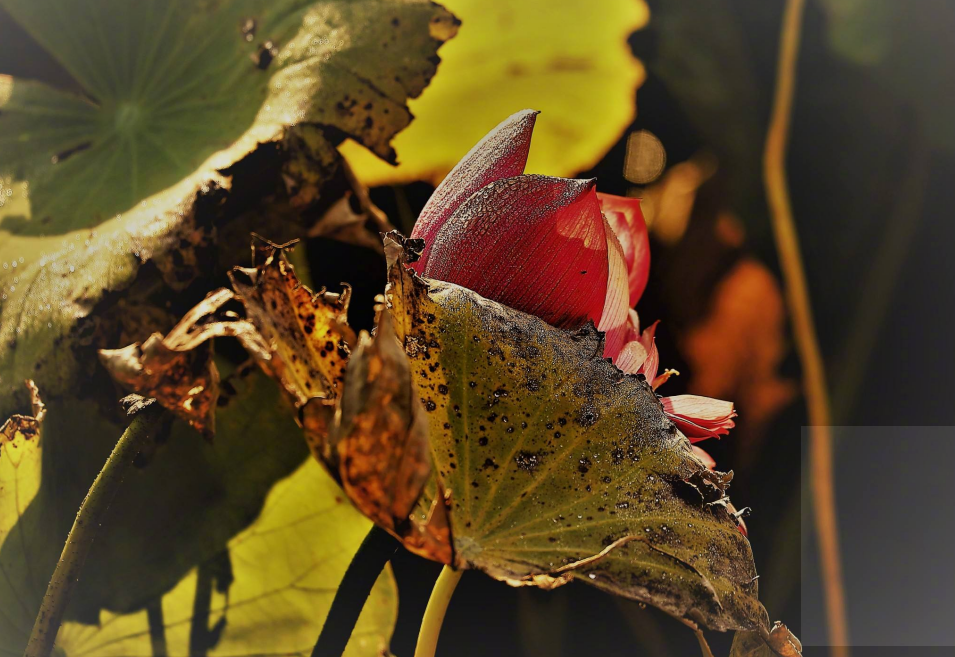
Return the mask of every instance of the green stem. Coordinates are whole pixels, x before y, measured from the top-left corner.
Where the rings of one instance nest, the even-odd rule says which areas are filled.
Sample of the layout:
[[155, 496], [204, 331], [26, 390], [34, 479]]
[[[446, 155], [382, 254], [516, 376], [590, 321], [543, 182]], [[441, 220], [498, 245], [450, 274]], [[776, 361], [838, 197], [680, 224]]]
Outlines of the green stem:
[[136, 456], [160, 428], [157, 418], [162, 411], [156, 403], [141, 408], [120, 438], [112, 452], [81, 505], [45, 594], [23, 657], [48, 657], [52, 652], [59, 627], [69, 602], [72, 591], [79, 578], [89, 551], [101, 527], [104, 517], [128, 470]]
[[312, 653], [312, 657], [340, 657], [345, 649], [367, 599], [382, 570], [395, 553], [400, 544], [397, 539], [377, 525], [373, 525], [349, 565], [336, 593], [322, 629]]
[[462, 570], [455, 570], [445, 565], [437, 579], [423, 617], [415, 652], [413, 657], [434, 657], [441, 628], [450, 600], [463, 572]]

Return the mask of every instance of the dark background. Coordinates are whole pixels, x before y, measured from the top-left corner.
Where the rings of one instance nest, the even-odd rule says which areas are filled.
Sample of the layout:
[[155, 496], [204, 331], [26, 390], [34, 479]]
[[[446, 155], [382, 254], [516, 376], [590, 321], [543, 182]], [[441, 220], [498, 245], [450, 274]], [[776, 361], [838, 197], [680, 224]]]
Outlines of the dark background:
[[[789, 181], [818, 330], [832, 391], [836, 424], [867, 426], [955, 425], [955, 358], [951, 329], [955, 282], [953, 206], [955, 165], [950, 135], [939, 134], [934, 112], [945, 112], [955, 59], [953, 9], [943, 0], [918, 0], [894, 6], [906, 16], [893, 22], [891, 67], [854, 62], [832, 49], [830, 16], [814, 1], [806, 9], [788, 163]], [[640, 305], [641, 317], [666, 318], [657, 339], [666, 364], [685, 373], [667, 384], [667, 394], [679, 394], [692, 374], [680, 357], [679, 335], [707, 313], [711, 290], [740, 257], [752, 255], [779, 274], [761, 179], [760, 160], [773, 87], [783, 2], [763, 0], [650, 0], [651, 23], [631, 38], [632, 51], [647, 65], [648, 78], [637, 94], [638, 118], [628, 130], [648, 129], [663, 142], [670, 167], [707, 148], [720, 159], [719, 173], [701, 190], [686, 236], [675, 245], [653, 244], [653, 267], [648, 290]], [[468, 572], [454, 595], [442, 634], [457, 655], [650, 656], [697, 654], [693, 634], [667, 616], [576, 583], [551, 592], [512, 589], [477, 572]], [[822, 622], [815, 571], [800, 573], [800, 551], [814, 549], [813, 537], [800, 530], [803, 511], [801, 431], [807, 416], [799, 395], [766, 427], [764, 439], [742, 445], [731, 437], [707, 446], [721, 469], [734, 469], [733, 502], [755, 509], [747, 522], [761, 580], [761, 595], [773, 619], [783, 619], [799, 635], [802, 608], [813, 609], [812, 623]], [[879, 570], [852, 567], [877, 526], [853, 512], [841, 515], [851, 626], [867, 623], [867, 583], [895, 569], [918, 567], [918, 558], [903, 559], [927, 540], [933, 510], [944, 512], [940, 498], [920, 499], [920, 521], [910, 523], [874, 500], [869, 509], [885, 529], [879, 539], [893, 563], [882, 562]], [[894, 490], [903, 490], [924, 471], [918, 465], [933, 458], [945, 465], [954, 462], [941, 447], [910, 449], [903, 438], [895, 445], [853, 439], [837, 442], [837, 494], [848, 501], [901, 470]], [[316, 284], [350, 281], [355, 287], [352, 317], [358, 328], [370, 328], [372, 296], [384, 286], [384, 265], [373, 252], [324, 239], [307, 245]], [[397, 655], [413, 655], [418, 624], [439, 566], [402, 552], [393, 561], [400, 589], [400, 613], [392, 648]], [[62, 87], [73, 84], [67, 75], [0, 10], [0, 72], [47, 80]], [[373, 198], [394, 220], [406, 200], [415, 212], [424, 204], [432, 188], [419, 184], [373, 190]], [[630, 186], [623, 178], [624, 137], [588, 175], [598, 177], [602, 191], [624, 194]], [[731, 209], [745, 226], [745, 242], [735, 249], [714, 248], [713, 225], [720, 209]], [[791, 348], [781, 366], [781, 376], [799, 379], [799, 362]], [[922, 613], [917, 603], [892, 609], [898, 623]], [[731, 636], [710, 634], [715, 654], [727, 654]]]

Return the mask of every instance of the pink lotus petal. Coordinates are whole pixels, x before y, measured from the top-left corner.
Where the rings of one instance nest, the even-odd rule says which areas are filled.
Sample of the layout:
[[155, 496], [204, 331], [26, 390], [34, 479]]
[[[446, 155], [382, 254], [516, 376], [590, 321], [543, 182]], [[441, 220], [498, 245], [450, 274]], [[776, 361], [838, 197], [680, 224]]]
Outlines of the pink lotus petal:
[[[659, 351], [655, 343], [655, 333], [659, 320], [642, 332], [639, 341], [647, 351], [648, 355], [643, 367], [641, 371], [652, 385], [656, 383], [660, 360]], [[656, 388], [658, 384], [652, 386]]]
[[603, 222], [607, 241], [608, 265], [608, 280], [603, 310], [597, 328], [605, 333], [605, 346], [603, 356], [609, 358], [616, 358], [623, 347], [628, 331], [629, 299], [628, 290], [628, 273], [622, 248], [613, 230], [604, 217]]
[[628, 269], [628, 280], [630, 295], [629, 306], [636, 306], [646, 286], [649, 274], [650, 262], [650, 253], [647, 227], [640, 208], [640, 199], [597, 193], [602, 210], [616, 233], [621, 244]]
[[691, 448], [693, 452], [706, 466], [710, 470], [714, 470], [716, 466], [715, 460], [704, 450], [696, 445], [692, 445]]
[[661, 398], [665, 413], [684, 434], [692, 442], [727, 434], [735, 425], [734, 419], [737, 415], [731, 402], [693, 395], [679, 395]]
[[507, 118], [490, 132], [463, 157], [435, 190], [416, 221], [411, 237], [424, 239], [426, 243], [420, 259], [412, 265], [418, 272], [422, 273], [437, 234], [450, 216], [473, 194], [490, 183], [505, 178], [517, 176], [523, 173], [529, 151], [532, 134], [538, 112], [534, 110], [523, 110]]
[[655, 334], [659, 321], [655, 322], [641, 333], [639, 316], [635, 310], [630, 308], [626, 325], [623, 332], [624, 338], [624, 343], [614, 360], [617, 367], [626, 373], [635, 374], [642, 373], [655, 390], [670, 377], [669, 373], [657, 376], [660, 358], [655, 342]]
[[615, 365], [622, 371], [629, 374], [635, 374], [639, 373], [647, 358], [648, 354], [646, 350], [639, 341], [633, 340], [625, 344], [614, 360]]
[[470, 289], [485, 297], [538, 317], [555, 326], [575, 329], [589, 320], [599, 323], [606, 300], [608, 277], [608, 238], [592, 180], [563, 179], [537, 175], [523, 175], [494, 182], [474, 194], [455, 211], [437, 234], [431, 254], [420, 271], [424, 276], [457, 284]]

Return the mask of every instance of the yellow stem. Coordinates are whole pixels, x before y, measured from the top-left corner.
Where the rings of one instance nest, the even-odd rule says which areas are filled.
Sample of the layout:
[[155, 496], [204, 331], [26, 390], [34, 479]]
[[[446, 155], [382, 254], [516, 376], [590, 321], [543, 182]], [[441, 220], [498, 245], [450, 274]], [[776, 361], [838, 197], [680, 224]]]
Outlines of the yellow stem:
[[809, 451], [814, 514], [822, 566], [823, 586], [832, 654], [836, 657], [848, 657], [848, 628], [840, 562], [833, 476], [831, 422], [830, 406], [823, 361], [819, 347], [787, 184], [785, 164], [796, 73], [796, 65], [805, 0], [787, 0], [783, 20], [774, 103], [764, 152], [764, 170], [765, 184], [795, 338], [803, 370], [803, 384], [808, 410], [810, 429]]
[[450, 600], [463, 572], [462, 570], [455, 570], [446, 565], [442, 570], [437, 579], [423, 617], [415, 651], [414, 657], [434, 657], [441, 628]]

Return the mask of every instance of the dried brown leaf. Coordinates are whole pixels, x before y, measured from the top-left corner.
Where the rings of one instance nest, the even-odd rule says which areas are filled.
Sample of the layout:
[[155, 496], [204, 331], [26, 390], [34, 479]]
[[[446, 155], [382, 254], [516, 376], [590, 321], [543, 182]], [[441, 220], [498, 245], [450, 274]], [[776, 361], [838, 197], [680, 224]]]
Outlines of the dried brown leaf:
[[210, 293], [205, 299], [187, 313], [177, 325], [165, 337], [156, 332], [143, 343], [134, 343], [121, 349], [99, 351], [100, 359], [113, 378], [125, 387], [142, 395], [155, 398], [165, 407], [186, 421], [206, 437], [211, 437], [215, 431], [215, 412], [219, 391], [219, 375], [213, 360], [213, 347], [210, 338], [228, 336], [237, 337], [252, 354], [268, 355], [268, 350], [250, 323], [240, 319], [234, 313], [221, 311], [223, 306], [236, 298], [230, 290], [220, 289]]
[[408, 359], [395, 336], [389, 311], [383, 308], [379, 314], [378, 332], [374, 339], [363, 333], [360, 344], [350, 360], [340, 406], [341, 412], [333, 435], [331, 447], [336, 454], [343, 487], [356, 506], [378, 524], [392, 531], [402, 531], [432, 471], [426, 419], [412, 382]]
[[782, 623], [777, 621], [772, 628], [761, 632], [752, 632], [742, 631], [736, 632], [729, 657], [802, 657], [802, 645], [798, 638]]
[[337, 294], [321, 290], [316, 294], [300, 283], [284, 253], [288, 245], [266, 244], [253, 247], [255, 261], [262, 263], [253, 268], [236, 268], [230, 274], [233, 286], [245, 306], [248, 318], [267, 346], [269, 357], [264, 360], [268, 372], [274, 376], [297, 407], [301, 407], [314, 398], [334, 400], [340, 393], [351, 345], [355, 343], [355, 334], [346, 322], [350, 289], [346, 287], [343, 293]]
[[7, 419], [0, 427], [0, 443], [5, 441], [15, 445], [20, 441], [28, 441], [33, 440], [39, 436], [40, 429], [46, 412], [45, 406], [41, 399], [36, 384], [31, 380], [25, 380], [25, 384], [31, 397], [32, 416], [16, 414]]

